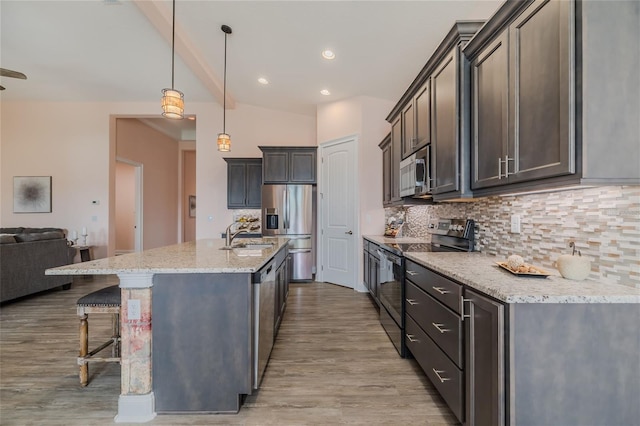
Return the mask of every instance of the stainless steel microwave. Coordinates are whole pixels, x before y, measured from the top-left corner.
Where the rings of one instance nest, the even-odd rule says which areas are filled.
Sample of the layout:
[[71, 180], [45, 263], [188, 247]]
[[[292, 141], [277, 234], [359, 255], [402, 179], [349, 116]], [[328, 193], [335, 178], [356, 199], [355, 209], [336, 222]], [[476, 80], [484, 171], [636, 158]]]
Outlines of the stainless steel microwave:
[[430, 144], [419, 150], [415, 153], [400, 162], [400, 197], [406, 197], [427, 198], [431, 197], [430, 154]]

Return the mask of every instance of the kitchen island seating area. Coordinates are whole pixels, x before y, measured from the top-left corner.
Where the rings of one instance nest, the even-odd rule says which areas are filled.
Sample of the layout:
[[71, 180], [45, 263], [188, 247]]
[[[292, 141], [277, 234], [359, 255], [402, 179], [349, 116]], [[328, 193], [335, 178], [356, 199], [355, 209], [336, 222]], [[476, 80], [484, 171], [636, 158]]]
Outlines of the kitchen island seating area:
[[[118, 285], [112, 285], [95, 291], [94, 291], [78, 299], [77, 304], [77, 313], [80, 318], [79, 337], [79, 355], [77, 359], [79, 367], [79, 377], [81, 386], [87, 386], [88, 382], [88, 364], [91, 362], [120, 362], [120, 321], [121, 299], [121, 291]], [[90, 351], [89, 350], [89, 314], [110, 314], [112, 327], [111, 332], [111, 337], [106, 341]], [[111, 345], [111, 357], [100, 357], [96, 356]]]

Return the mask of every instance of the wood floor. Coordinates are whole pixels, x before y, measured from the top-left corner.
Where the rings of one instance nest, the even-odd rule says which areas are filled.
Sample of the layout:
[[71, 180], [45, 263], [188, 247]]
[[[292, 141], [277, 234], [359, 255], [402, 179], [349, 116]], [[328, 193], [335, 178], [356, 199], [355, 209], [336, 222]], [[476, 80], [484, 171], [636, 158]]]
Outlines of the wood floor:
[[[287, 310], [260, 390], [247, 398], [239, 415], [158, 415], [150, 424], [175, 425], [290, 425], [381, 424], [444, 425], [457, 424], [455, 419], [414, 361], [399, 358], [377, 319], [377, 314], [368, 296], [331, 284], [314, 283], [291, 285]], [[97, 277], [85, 279], [78, 277], [69, 291], [56, 290], [2, 305], [0, 311], [0, 425], [113, 425], [120, 386], [118, 364], [92, 364], [89, 369], [89, 387], [79, 387], [76, 360], [78, 349], [78, 321], [74, 304], [81, 295], [118, 282], [116, 277]], [[109, 336], [109, 315], [95, 315], [90, 321], [90, 336]]]

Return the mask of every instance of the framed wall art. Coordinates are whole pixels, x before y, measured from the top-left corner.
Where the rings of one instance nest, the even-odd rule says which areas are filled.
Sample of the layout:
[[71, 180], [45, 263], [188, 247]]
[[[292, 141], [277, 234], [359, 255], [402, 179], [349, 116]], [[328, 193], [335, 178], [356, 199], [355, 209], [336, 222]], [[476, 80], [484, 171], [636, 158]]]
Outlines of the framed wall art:
[[13, 213], [50, 213], [52, 210], [52, 176], [14, 176], [13, 199]]

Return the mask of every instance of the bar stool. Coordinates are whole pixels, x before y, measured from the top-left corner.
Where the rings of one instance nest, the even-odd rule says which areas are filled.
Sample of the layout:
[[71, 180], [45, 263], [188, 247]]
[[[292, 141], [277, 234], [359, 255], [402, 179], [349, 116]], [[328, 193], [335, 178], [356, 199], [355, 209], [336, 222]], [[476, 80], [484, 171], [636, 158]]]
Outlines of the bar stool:
[[[88, 385], [88, 362], [120, 362], [120, 322], [121, 290], [118, 285], [113, 285], [93, 292], [84, 296], [77, 301], [77, 312], [80, 319], [80, 349], [77, 361], [80, 367], [79, 372], [80, 383], [83, 387]], [[93, 314], [96, 313], [108, 313], [112, 314], [112, 337], [101, 345], [89, 352], [88, 347], [88, 314]], [[110, 345], [113, 345], [111, 357], [103, 358], [94, 356]]]

